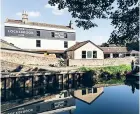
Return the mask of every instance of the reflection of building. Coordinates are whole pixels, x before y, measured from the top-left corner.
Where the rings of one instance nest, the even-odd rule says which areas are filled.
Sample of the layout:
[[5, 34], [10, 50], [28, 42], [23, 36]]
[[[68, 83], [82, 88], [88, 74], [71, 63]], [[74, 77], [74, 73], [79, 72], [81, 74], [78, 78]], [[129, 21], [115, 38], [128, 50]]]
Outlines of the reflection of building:
[[79, 89], [72, 92], [73, 96], [80, 100], [81, 100], [89, 104], [91, 103], [99, 97], [103, 92], [103, 87], [97, 88], [93, 87], [91, 88]]
[[41, 100], [36, 100], [32, 102], [31, 101], [28, 103], [26, 103], [22, 105], [14, 107], [5, 111], [2, 112], [7, 113], [21, 113], [32, 114], [30, 113], [34, 114], [38, 114], [41, 113], [41, 114], [45, 113], [50, 114], [50, 113], [52, 114], [64, 111], [70, 111], [70, 112], [74, 110], [75, 108], [76, 110], [75, 102], [75, 98], [72, 97], [68, 91], [61, 91], [60, 93], [52, 97], [51, 96], [47, 96], [50, 98], [47, 98], [47, 97]]

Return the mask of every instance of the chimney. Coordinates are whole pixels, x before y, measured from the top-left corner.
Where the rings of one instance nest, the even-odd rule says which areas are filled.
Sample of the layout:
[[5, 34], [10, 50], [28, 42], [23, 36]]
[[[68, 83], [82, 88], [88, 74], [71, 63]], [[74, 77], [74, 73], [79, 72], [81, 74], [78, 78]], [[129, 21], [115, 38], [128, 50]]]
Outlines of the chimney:
[[28, 22], [28, 16], [27, 11], [23, 11], [22, 16], [22, 21], [24, 24]]
[[69, 26], [71, 29], [72, 27], [72, 21], [70, 19]]

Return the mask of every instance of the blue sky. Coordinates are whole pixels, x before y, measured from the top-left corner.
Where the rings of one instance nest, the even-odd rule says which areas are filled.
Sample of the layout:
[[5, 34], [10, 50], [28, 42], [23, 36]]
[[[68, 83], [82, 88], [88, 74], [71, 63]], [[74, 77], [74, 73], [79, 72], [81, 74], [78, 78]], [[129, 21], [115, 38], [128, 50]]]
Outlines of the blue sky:
[[48, 5], [48, 0], [2, 0], [2, 19], [2, 23], [4, 22], [6, 18], [15, 19], [21, 19], [21, 13], [24, 9], [25, 10], [29, 13], [29, 21], [44, 22], [52, 24], [67, 25], [68, 25], [70, 20], [72, 20], [73, 24], [74, 29], [75, 27], [76, 33], [76, 40], [79, 41], [90, 40], [99, 45], [104, 42], [106, 42], [109, 38], [111, 31], [112, 33], [113, 27], [110, 22], [112, 21], [108, 20], [102, 19], [94, 20], [93, 21], [97, 23], [98, 27], [92, 28], [88, 30], [83, 30], [83, 28], [79, 28], [75, 26], [74, 19], [73, 20], [69, 12], [65, 9], [61, 11], [57, 10], [57, 8], [56, 7], [52, 7]]

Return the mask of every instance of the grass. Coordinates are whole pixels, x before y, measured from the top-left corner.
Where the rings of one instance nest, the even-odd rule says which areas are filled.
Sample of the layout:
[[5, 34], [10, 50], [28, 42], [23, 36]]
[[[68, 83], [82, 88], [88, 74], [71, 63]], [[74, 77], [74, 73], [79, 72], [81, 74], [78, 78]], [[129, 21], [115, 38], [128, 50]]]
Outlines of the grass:
[[86, 72], [89, 71], [96, 71], [94, 72], [99, 71], [106, 72], [110, 74], [115, 74], [119, 72], [120, 73], [127, 71], [130, 71], [131, 70], [131, 66], [129, 65], [120, 65], [118, 66], [114, 66], [100, 67], [91, 68], [89, 67], [80, 67], [79, 70], [82, 71]]

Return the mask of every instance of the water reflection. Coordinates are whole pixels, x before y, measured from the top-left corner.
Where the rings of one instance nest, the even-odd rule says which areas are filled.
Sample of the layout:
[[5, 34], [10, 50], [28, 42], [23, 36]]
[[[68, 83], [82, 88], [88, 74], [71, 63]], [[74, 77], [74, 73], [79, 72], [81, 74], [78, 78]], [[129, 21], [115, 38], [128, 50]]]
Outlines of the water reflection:
[[[103, 87], [99, 87], [99, 88], [94, 87], [95, 84], [94, 81], [90, 75], [87, 76], [87, 74], [82, 76], [81, 78], [78, 74], [76, 78], [73, 78], [73, 76], [69, 77], [66, 75], [62, 80], [62, 77], [54, 77], [56, 76], [48, 77], [50, 76], [36, 77], [33, 81], [32, 77], [18, 79], [14, 78], [14, 79], [9, 82], [11, 82], [11, 86], [5, 86], [8, 88], [2, 88], [1, 95], [2, 99], [2, 103], [5, 103], [5, 101], [11, 102], [12, 104], [12, 100], [16, 100], [19, 99], [22, 101], [19, 103], [23, 104], [25, 98], [31, 101], [33, 103], [27, 106], [28, 107], [24, 106], [20, 107], [20, 111], [25, 111], [25, 110], [30, 112], [32, 109], [33, 113], [32, 111], [33, 114], [38, 113], [45, 113], [52, 110], [56, 113], [63, 111], [67, 111], [70, 114], [72, 114], [76, 108], [76, 99], [89, 105], [92, 105], [95, 100], [104, 93], [104, 89]], [[129, 86], [131, 86], [132, 93], [134, 94], [139, 88], [139, 83], [135, 81], [127, 80], [125, 80], [125, 84]], [[34, 103], [33, 99], [35, 99], [39, 101]], [[6, 107], [1, 110], [7, 109], [10, 107]], [[14, 111], [15, 111], [19, 110], [16, 107]], [[109, 92], [113, 95], [112, 91]], [[31, 82], [35, 82], [36, 83], [31, 83]], [[47, 108], [50, 107], [49, 109]]]

